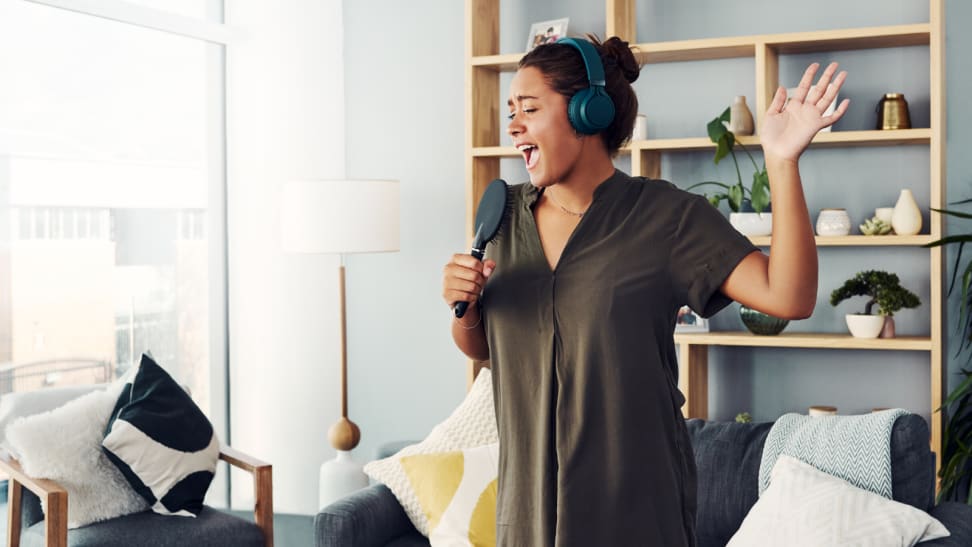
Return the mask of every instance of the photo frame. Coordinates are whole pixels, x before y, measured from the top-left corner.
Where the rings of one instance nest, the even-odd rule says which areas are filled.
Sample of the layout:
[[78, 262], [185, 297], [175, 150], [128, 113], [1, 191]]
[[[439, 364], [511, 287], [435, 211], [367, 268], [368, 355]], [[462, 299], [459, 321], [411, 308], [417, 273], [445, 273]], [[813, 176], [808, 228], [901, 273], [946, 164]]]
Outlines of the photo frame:
[[561, 18], [552, 20], [537, 22], [531, 25], [527, 40], [526, 51], [529, 52], [538, 45], [556, 42], [559, 39], [566, 36], [569, 18]]
[[677, 316], [675, 328], [675, 333], [704, 332], [709, 332], [708, 320], [700, 316], [687, 305], [681, 307]]
[[[835, 112], [840, 97], [836, 95], [832, 103], [831, 103], [823, 114], [824, 118], [831, 115]], [[793, 87], [791, 88], [787, 88], [787, 97], [784, 106], [785, 108], [786, 103], [794, 96], [798, 89], [798, 87]], [[829, 132], [832, 130], [832, 126], [828, 126], [821, 129], [820, 132]], [[828, 84], [828, 90], [832, 88], [834, 84]]]

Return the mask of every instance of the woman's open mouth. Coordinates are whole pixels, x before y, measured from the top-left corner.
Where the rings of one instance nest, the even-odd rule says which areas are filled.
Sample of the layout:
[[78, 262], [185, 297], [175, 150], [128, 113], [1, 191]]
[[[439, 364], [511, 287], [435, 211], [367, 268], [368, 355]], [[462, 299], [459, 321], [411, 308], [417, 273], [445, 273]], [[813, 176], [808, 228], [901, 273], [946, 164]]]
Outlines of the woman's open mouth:
[[536, 166], [540, 158], [540, 150], [536, 145], [524, 144], [517, 147], [518, 150], [523, 154], [527, 170], [530, 170]]

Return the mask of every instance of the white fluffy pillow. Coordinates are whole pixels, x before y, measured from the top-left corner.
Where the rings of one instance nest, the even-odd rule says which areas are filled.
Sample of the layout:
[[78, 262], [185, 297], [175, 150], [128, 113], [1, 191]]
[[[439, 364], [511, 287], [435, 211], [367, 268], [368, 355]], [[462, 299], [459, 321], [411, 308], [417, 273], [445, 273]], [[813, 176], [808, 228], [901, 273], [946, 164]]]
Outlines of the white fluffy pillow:
[[813, 547], [845, 545], [859, 547], [880, 547], [890, 545], [911, 546], [918, 542], [950, 536], [948, 530], [936, 519], [914, 507], [891, 500], [854, 486], [844, 480], [834, 477], [790, 456], [781, 454], [771, 473], [771, 484], [750, 511], [726, 547], [760, 547], [770, 545], [784, 545], [790, 547]]
[[68, 492], [68, 528], [75, 528], [91, 523], [145, 510], [148, 506], [145, 500], [135, 492], [115, 466], [107, 458], [100, 448], [105, 428], [123, 385], [115, 383], [106, 390], [94, 391], [71, 401], [54, 410], [16, 420], [7, 428], [6, 435], [10, 445], [28, 476], [53, 480]]
[[0, 457], [5, 457], [10, 451], [10, 446], [4, 435], [7, 426], [18, 418], [29, 416], [52, 410], [68, 402], [96, 389], [105, 388], [105, 384], [91, 384], [74, 386], [52, 387], [26, 392], [16, 392], [4, 394], [0, 400]]
[[430, 532], [429, 522], [400, 462], [401, 457], [407, 456], [458, 451], [498, 442], [490, 371], [484, 367], [479, 373], [473, 385], [463, 401], [446, 420], [435, 426], [426, 438], [418, 444], [408, 446], [390, 457], [365, 464], [364, 472], [373, 479], [386, 485], [394, 494], [417, 530], [427, 537]]

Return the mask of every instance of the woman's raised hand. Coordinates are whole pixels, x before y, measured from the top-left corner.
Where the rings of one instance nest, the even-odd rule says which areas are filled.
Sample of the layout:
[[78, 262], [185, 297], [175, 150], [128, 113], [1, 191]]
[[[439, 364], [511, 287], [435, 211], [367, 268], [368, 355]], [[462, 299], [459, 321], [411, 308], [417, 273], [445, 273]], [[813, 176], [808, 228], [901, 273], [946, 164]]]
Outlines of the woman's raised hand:
[[794, 96], [787, 101], [786, 88], [779, 87], [768, 110], [762, 118], [759, 133], [765, 156], [779, 159], [796, 161], [820, 129], [831, 125], [841, 118], [848, 108], [849, 99], [844, 99], [830, 116], [823, 115], [836, 96], [846, 77], [846, 70], [835, 75], [838, 66], [837, 62], [829, 64], [815, 86], [811, 84], [819, 66], [818, 62], [807, 67]]

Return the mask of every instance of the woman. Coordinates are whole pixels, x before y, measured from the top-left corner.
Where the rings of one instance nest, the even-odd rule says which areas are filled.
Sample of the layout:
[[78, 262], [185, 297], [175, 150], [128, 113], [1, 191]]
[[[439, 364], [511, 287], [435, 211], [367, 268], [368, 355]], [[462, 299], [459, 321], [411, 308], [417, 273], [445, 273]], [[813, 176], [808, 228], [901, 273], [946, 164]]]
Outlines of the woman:
[[612, 158], [631, 133], [638, 103], [631, 85], [640, 70], [626, 42], [613, 37], [602, 44], [592, 39], [616, 113], [605, 129], [587, 135], [567, 116], [570, 97], [592, 85], [581, 46], [563, 42], [539, 46], [523, 57], [510, 86], [508, 133], [523, 156], [531, 183], [511, 187], [512, 206], [498, 241], [490, 246], [485, 262], [458, 253], [444, 269], [443, 296], [447, 303], [471, 302], [465, 317], [455, 320], [451, 331], [456, 344], [469, 358], [491, 361], [500, 444], [500, 469], [497, 508], [497, 544], [512, 546], [658, 545], [667, 547], [695, 545], [696, 470], [690, 442], [680, 409], [684, 400], [677, 387], [677, 363], [673, 335], [678, 309], [685, 303], [707, 318], [734, 300], [783, 319], [807, 318], [816, 305], [817, 256], [798, 168], [798, 159], [817, 131], [837, 121], [849, 106], [846, 98], [829, 118], [821, 116], [847, 77], [832, 63], [812, 87], [818, 65], [808, 67], [790, 102], [781, 86], [761, 120], [760, 137], [770, 181], [773, 210], [773, 245], [767, 257], [733, 229], [703, 197], [682, 191], [667, 182], [630, 177], [614, 168]]

